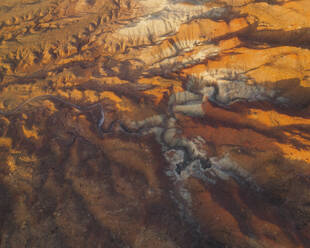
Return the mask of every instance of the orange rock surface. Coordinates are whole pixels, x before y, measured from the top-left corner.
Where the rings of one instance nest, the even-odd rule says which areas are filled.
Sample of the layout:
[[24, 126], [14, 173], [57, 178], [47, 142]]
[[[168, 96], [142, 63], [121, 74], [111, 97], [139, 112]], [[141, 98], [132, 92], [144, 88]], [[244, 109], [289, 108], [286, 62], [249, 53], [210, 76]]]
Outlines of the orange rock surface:
[[0, 247], [24, 247], [185, 248], [306, 248], [310, 247], [310, 37], [310, 2], [306, 0], [207, 0], [160, 0], [156, 1], [120, 0], [1, 0], [0, 8]]

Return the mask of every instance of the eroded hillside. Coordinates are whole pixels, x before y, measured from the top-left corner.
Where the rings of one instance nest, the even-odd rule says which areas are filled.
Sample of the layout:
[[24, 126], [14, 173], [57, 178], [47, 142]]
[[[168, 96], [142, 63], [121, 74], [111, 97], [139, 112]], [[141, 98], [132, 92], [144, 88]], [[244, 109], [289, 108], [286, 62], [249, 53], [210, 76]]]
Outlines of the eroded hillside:
[[28, 247], [181, 248], [219, 247], [244, 248], [308, 248], [310, 243], [310, 52], [310, 2], [306, 0], [156, 0], [1, 0], [0, 8], [0, 247]]

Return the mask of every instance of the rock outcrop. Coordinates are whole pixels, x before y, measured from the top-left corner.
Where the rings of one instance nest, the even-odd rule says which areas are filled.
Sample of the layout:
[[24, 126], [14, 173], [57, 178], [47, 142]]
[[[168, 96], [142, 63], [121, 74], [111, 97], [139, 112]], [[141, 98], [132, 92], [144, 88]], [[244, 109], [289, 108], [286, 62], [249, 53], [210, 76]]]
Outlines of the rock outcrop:
[[310, 2], [306, 0], [157, 0], [52, 0], [3, 0], [0, 4], [0, 241], [0, 247], [71, 247], [194, 248], [207, 247], [256, 248], [276, 247], [291, 248], [308, 248], [310, 243], [310, 53]]

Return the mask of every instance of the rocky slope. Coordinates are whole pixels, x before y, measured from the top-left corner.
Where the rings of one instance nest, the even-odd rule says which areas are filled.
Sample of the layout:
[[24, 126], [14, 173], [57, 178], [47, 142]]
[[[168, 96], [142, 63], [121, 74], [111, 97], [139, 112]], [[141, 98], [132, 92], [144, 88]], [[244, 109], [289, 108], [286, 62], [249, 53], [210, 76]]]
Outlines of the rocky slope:
[[2, 0], [0, 6], [0, 247], [68, 247], [197, 248], [202, 247], [257, 248], [305, 248], [310, 246], [310, 87], [310, 2], [306, 0], [183, 0], [53, 0]]

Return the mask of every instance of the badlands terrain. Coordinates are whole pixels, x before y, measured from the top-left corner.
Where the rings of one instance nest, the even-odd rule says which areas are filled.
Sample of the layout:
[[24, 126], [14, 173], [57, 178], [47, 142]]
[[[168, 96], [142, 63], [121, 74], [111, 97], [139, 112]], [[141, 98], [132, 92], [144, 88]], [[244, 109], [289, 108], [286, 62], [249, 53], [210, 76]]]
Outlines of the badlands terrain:
[[310, 4], [308, 0], [0, 0], [0, 248], [80, 248], [310, 248]]

